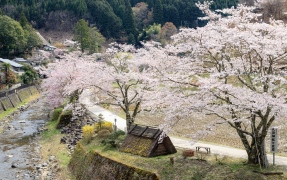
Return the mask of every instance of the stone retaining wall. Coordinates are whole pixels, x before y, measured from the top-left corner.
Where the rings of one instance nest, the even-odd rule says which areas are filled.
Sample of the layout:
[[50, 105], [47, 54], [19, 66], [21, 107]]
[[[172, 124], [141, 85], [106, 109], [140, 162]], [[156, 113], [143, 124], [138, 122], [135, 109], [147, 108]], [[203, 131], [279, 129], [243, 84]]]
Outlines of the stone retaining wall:
[[1, 114], [4, 110], [1, 103], [0, 104], [0, 112]]
[[36, 86], [28, 86], [30, 87], [26, 87], [19, 90], [15, 90], [15, 93], [9, 95], [5, 97], [1, 97], [0, 100], [0, 113], [7, 110], [7, 109], [11, 108], [16, 107], [22, 102], [28, 98], [32, 95], [39, 94], [39, 92]]
[[26, 88], [22, 89], [18, 91], [17, 90], [17, 95], [18, 95], [22, 103], [25, 99], [26, 99], [32, 95], [32, 94], [29, 88]]
[[21, 103], [21, 102], [17, 94], [12, 94], [7, 97], [10, 99], [10, 100], [13, 106], [14, 107], [15, 107]]
[[29, 88], [31, 93], [33, 94], [31, 95], [39, 94], [39, 92], [37, 88], [35, 87], [37, 86], [30, 86]]
[[4, 97], [0, 99], [1, 104], [2, 104], [5, 111], [9, 109], [9, 108], [13, 108], [13, 105], [8, 97]]
[[105, 157], [94, 151], [87, 152], [82, 148], [80, 143], [78, 143], [70, 161], [69, 166], [70, 169], [76, 179], [86, 180], [97, 179], [102, 179], [133, 180], [159, 180], [160, 178], [153, 172], [151, 172], [124, 164], [120, 162], [115, 161], [107, 157]]

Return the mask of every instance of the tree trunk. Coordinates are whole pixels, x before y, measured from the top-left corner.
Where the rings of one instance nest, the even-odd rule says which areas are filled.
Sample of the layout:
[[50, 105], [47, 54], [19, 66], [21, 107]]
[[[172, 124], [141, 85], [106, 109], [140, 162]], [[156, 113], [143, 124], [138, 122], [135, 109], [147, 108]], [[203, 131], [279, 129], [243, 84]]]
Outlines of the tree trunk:
[[264, 141], [262, 142], [264, 143], [255, 143], [251, 145], [249, 150], [245, 150], [247, 151], [248, 159], [248, 163], [254, 164], [258, 164], [262, 167], [266, 168], [268, 165], [268, 163], [266, 153]]
[[130, 114], [128, 113], [126, 113], [126, 123], [127, 133], [129, 131], [131, 127], [134, 122], [134, 121]]

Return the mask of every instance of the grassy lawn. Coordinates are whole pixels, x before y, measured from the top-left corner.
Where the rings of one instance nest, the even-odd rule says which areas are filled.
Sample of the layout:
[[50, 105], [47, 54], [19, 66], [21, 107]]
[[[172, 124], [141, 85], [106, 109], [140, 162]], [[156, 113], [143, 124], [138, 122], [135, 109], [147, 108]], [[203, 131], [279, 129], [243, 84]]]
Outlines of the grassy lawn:
[[[87, 142], [81, 142], [86, 152], [96, 151], [103, 156], [124, 164], [146, 170], [156, 173], [162, 180], [177, 180], [204, 179], [208, 180], [235, 179], [243, 180], [256, 179], [261, 180], [268, 179], [272, 180], [287, 179], [287, 172], [286, 167], [280, 166], [271, 166], [266, 169], [262, 169], [258, 166], [246, 164], [246, 160], [233, 158], [225, 156], [213, 154], [200, 153], [196, 153], [194, 157], [188, 157], [185, 159], [182, 155], [183, 149], [177, 149], [178, 153], [149, 158], [147, 158], [127, 153], [120, 152], [118, 147], [113, 147], [108, 143], [104, 143], [108, 136], [104, 136], [94, 135], [91, 141]], [[42, 147], [42, 155], [43, 161], [47, 160], [51, 155], [55, 155], [60, 165], [58, 179], [73, 179], [68, 170], [67, 166], [71, 158], [65, 144], [60, 144], [60, 140], [63, 135], [56, 129], [57, 121], [49, 121], [47, 127], [48, 130], [43, 132], [41, 145]], [[283, 175], [263, 175], [262, 172], [283, 172]], [[170, 160], [171, 158], [175, 159], [173, 165]], [[86, 157], [86, 154], [82, 153], [81, 156]], [[122, 136], [119, 140], [123, 140]]]
[[[169, 133], [170, 136], [189, 139], [191, 140], [194, 134], [201, 130], [206, 129], [206, 126], [216, 117], [210, 116], [206, 116], [198, 114], [191, 114], [189, 119], [184, 119], [180, 121], [174, 125]], [[220, 124], [215, 127], [210, 133], [200, 138], [199, 140], [213, 144], [218, 144], [237, 148], [244, 149], [244, 147], [236, 131], [227, 124]], [[149, 126], [158, 126], [163, 123], [164, 115], [157, 114], [155, 115], [148, 112], [142, 111], [137, 116], [135, 120], [135, 124], [136, 123]], [[283, 146], [287, 140], [287, 130], [282, 128], [278, 131], [279, 135], [279, 142], [278, 151], [279, 151], [277, 155], [286, 156], [287, 158], [287, 146]], [[125, 119], [125, 114], [119, 107], [115, 106], [111, 106], [107, 109], [110, 111]], [[287, 126], [287, 121], [275, 121], [272, 126], [279, 126], [283, 127]], [[266, 149], [268, 153], [270, 149], [269, 146], [270, 135], [269, 137], [269, 133], [266, 138]]]
[[[211, 179], [215, 180], [228, 179], [242, 179], [250, 180], [248, 179], [257, 180], [255, 179], [261, 180], [268, 179], [272, 180], [287, 179], [287, 175], [286, 168], [278, 166], [275, 167], [271, 166], [267, 169], [261, 170], [260, 167], [246, 164], [245, 160], [232, 158], [224, 156], [205, 154], [207, 153], [198, 153], [193, 157], [187, 157], [185, 160], [182, 155], [182, 149], [176, 149], [179, 151], [175, 154], [167, 155], [149, 158], [139, 156], [121, 152], [116, 148], [111, 148], [111, 146], [101, 143], [103, 139], [94, 138], [89, 144], [84, 144], [83, 146], [86, 150], [88, 152], [92, 150], [97, 152], [104, 156], [119, 162], [153, 172], [159, 175], [160, 179], [167, 180], [177, 180], [204, 179], [208, 180]], [[267, 176], [257, 172], [275, 172], [273, 171], [279, 172], [277, 171], [284, 172], [284, 175], [271, 175]], [[174, 164], [171, 165], [170, 158], [174, 158]]]

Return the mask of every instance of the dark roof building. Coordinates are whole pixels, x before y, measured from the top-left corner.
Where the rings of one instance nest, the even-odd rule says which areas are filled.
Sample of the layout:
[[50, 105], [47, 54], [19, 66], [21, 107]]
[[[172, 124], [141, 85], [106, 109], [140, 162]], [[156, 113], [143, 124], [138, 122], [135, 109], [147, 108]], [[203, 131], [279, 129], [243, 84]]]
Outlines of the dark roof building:
[[57, 48], [56, 47], [49, 45], [43, 45], [44, 50], [49, 51], [53, 51]]
[[23, 58], [14, 58], [13, 61], [19, 63], [24, 63], [29, 64], [29, 61]]
[[7, 63], [11, 65], [13, 67], [17, 68], [21, 68], [23, 65], [20, 64], [10, 60], [6, 59], [4, 59], [0, 58], [0, 61], [3, 63]]
[[22, 72], [22, 67], [24, 66], [16, 62], [6, 59], [4, 59], [0, 58], [0, 67], [2, 63], [6, 63], [10, 64], [12, 68], [11, 68], [14, 72], [19, 74], [20, 76]]
[[134, 154], [146, 157], [152, 157], [161, 155], [172, 154], [177, 152], [173, 144], [168, 136], [164, 135], [163, 131], [157, 128], [155, 128], [136, 124], [131, 127], [131, 129], [128, 133], [122, 145], [121, 146], [120, 151]]

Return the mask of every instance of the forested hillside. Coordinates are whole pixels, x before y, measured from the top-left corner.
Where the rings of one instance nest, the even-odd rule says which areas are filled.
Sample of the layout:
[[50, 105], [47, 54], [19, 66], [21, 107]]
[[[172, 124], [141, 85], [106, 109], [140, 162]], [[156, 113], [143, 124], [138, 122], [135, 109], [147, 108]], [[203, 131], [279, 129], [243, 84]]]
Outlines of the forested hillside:
[[[90, 25], [95, 25], [106, 38], [114, 38], [118, 40], [133, 42], [137, 41], [139, 33], [141, 33], [143, 29], [154, 23], [163, 25], [167, 22], [172, 22], [177, 28], [181, 26], [190, 27], [203, 26], [203, 23], [197, 21], [197, 17], [202, 16], [199, 10], [195, 5], [196, 0], [0, 0], [0, 7], [3, 13], [17, 20], [20, 18], [21, 11], [23, 12], [30, 23], [36, 28], [44, 28], [47, 30], [53, 30], [54, 26], [58, 26], [54, 23], [50, 23], [46, 20], [51, 18], [51, 13], [54, 20], [61, 16], [57, 13], [55, 17], [55, 12], [65, 12], [67, 14], [73, 14], [72, 18], [76, 17], [76, 22], [68, 24], [73, 25], [82, 18], [88, 21]], [[215, 9], [236, 6], [237, 0], [215, 0], [212, 8]]]

